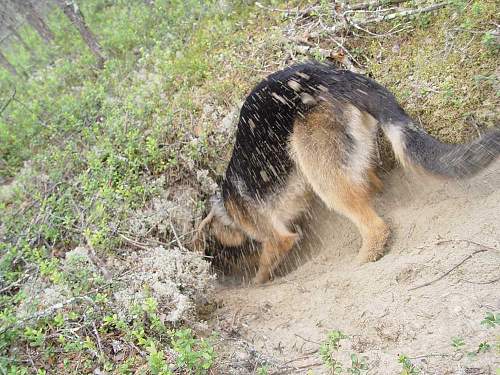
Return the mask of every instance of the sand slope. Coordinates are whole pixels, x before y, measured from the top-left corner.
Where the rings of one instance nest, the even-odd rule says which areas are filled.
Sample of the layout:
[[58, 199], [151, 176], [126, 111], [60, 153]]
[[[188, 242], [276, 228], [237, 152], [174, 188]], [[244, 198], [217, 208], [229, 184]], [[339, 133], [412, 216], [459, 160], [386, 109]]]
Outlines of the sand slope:
[[[331, 330], [338, 329], [351, 337], [342, 341], [342, 347], [336, 358], [350, 366], [349, 353], [368, 356], [368, 374], [399, 374], [402, 367], [398, 362], [398, 353], [407, 355], [423, 374], [493, 374], [500, 365], [498, 350], [494, 345], [499, 342], [500, 328], [487, 328], [480, 323], [488, 311], [500, 311], [500, 281], [491, 282], [500, 277], [500, 163], [496, 163], [485, 172], [466, 182], [455, 183], [430, 180], [396, 170], [384, 178], [385, 189], [376, 199], [377, 210], [391, 223], [394, 232], [388, 254], [377, 262], [358, 266], [354, 260], [361, 241], [355, 227], [344, 218], [316, 204], [309, 225], [313, 232], [302, 241], [301, 248], [294, 251], [280, 275], [271, 283], [258, 287], [221, 281], [218, 292], [218, 298], [222, 306], [216, 313], [214, 323], [232, 343], [225, 356], [233, 363], [230, 373], [254, 373], [258, 363], [267, 360], [277, 365], [269, 367], [269, 373], [327, 373], [316, 350]], [[481, 342], [491, 343], [491, 350], [471, 357], [464, 352], [476, 350]], [[451, 345], [452, 337], [461, 337], [466, 343], [463, 350], [457, 352]], [[442, 279], [416, 289], [410, 289], [438, 278], [469, 256], [467, 260]]]

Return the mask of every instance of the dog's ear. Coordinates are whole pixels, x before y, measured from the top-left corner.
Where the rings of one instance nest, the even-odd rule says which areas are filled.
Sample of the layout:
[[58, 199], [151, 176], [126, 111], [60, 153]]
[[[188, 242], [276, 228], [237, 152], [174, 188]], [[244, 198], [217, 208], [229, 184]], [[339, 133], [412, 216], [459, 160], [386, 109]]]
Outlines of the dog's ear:
[[213, 220], [214, 216], [214, 209], [212, 208], [209, 213], [200, 223], [191, 242], [192, 247], [196, 252], [203, 253], [205, 249], [206, 245], [206, 234], [204, 228]]

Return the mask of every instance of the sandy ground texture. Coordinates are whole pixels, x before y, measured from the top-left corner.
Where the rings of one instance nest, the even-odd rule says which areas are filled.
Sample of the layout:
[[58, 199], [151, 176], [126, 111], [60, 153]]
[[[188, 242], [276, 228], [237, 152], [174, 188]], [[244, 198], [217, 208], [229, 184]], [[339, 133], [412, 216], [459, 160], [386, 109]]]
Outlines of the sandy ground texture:
[[[376, 199], [377, 210], [392, 225], [393, 233], [388, 253], [376, 263], [357, 265], [354, 259], [362, 241], [354, 226], [346, 219], [328, 210], [318, 203], [313, 208], [309, 232], [273, 281], [263, 286], [252, 286], [227, 277], [220, 279], [217, 295], [220, 306], [213, 316], [212, 325], [223, 333], [225, 352], [220, 358], [220, 372], [238, 374], [258, 373], [258, 368], [267, 362], [269, 374], [323, 374], [332, 373], [323, 364], [319, 352], [320, 345], [332, 330], [341, 330], [348, 338], [341, 340], [341, 347], [333, 357], [343, 363], [343, 375], [351, 365], [350, 353], [367, 357], [368, 370], [359, 373], [388, 375], [401, 373], [403, 365], [397, 361], [400, 354], [406, 355], [421, 374], [496, 374], [500, 365], [499, 351], [500, 327], [488, 328], [481, 322], [488, 312], [500, 312], [500, 161], [487, 170], [469, 181], [456, 183], [431, 180], [396, 169], [384, 178], [385, 189]], [[452, 338], [461, 338], [465, 344], [458, 349], [452, 346]], [[490, 343], [491, 349], [477, 353], [480, 343]]]

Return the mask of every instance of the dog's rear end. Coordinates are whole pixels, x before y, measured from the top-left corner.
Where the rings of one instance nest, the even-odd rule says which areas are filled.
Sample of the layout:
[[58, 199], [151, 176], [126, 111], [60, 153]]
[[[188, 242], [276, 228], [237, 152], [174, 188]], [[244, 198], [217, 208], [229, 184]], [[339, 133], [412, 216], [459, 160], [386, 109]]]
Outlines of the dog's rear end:
[[500, 132], [493, 132], [467, 145], [451, 145], [440, 143], [415, 125], [397, 102], [392, 94], [372, 80], [346, 71], [338, 71], [326, 65], [314, 63], [307, 63], [289, 68], [270, 76], [254, 89], [247, 99], [241, 112], [234, 150], [222, 189], [222, 195], [212, 200], [212, 210], [201, 227], [211, 222], [212, 233], [224, 246], [239, 246], [248, 238], [262, 243], [256, 282], [264, 282], [270, 277], [274, 268], [295, 243], [299, 236], [291, 230], [291, 223], [306, 210], [311, 196], [315, 193], [330, 208], [342, 213], [354, 222], [361, 233], [363, 244], [358, 256], [359, 262], [374, 261], [381, 257], [390, 232], [389, 228], [371, 206], [371, 198], [374, 191], [381, 189], [381, 182], [374, 172], [375, 141], [379, 125], [391, 143], [397, 157], [404, 166], [420, 169], [435, 175], [449, 177], [467, 177], [488, 165], [500, 152]]

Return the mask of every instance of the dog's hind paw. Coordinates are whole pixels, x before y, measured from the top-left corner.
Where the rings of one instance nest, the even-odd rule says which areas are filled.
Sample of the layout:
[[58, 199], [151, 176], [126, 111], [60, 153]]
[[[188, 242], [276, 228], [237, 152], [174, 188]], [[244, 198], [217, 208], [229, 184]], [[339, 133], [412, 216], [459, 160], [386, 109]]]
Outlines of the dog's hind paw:
[[359, 265], [364, 264], [370, 262], [374, 262], [378, 260], [383, 257], [384, 253], [382, 252], [374, 251], [370, 252], [360, 251], [356, 258], [356, 263], [361, 264]]

